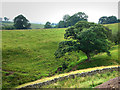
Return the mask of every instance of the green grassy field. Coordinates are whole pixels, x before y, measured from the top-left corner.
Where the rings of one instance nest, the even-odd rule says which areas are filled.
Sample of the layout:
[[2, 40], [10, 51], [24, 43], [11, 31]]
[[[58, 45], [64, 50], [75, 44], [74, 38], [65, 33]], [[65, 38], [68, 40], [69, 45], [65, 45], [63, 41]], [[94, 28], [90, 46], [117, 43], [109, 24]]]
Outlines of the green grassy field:
[[100, 74], [96, 74], [92, 76], [80, 77], [76, 77], [73, 79], [66, 79], [63, 81], [59, 81], [56, 83], [44, 86], [41, 88], [93, 88], [107, 81], [116, 77], [118, 77], [118, 71], [114, 71], [112, 72], [108, 72]]
[[113, 24], [107, 24], [103, 25], [105, 26], [112, 30], [112, 34], [116, 34], [118, 32], [118, 28], [120, 28], [120, 23], [115, 23]]
[[[3, 61], [2, 59], [3, 79], [3, 86], [4, 88], [15, 87], [24, 83], [34, 81], [41, 78], [50, 76], [54, 74], [58, 67], [62, 66], [61, 65], [64, 61], [68, 63], [67, 69], [60, 73], [68, 72], [75, 66], [86, 59], [87, 57], [81, 52], [76, 54], [76, 53], [73, 52], [70, 56], [66, 56], [60, 59], [55, 59], [54, 54], [58, 46], [59, 42], [64, 40], [64, 35], [65, 31], [64, 27], [62, 30], [62, 28], [60, 29], [46, 29], [20, 30], [2, 31], [2, 55]], [[112, 46], [111, 52], [112, 56], [107, 56], [107, 54], [106, 53], [102, 53], [93, 57], [91, 62], [89, 63], [87, 63], [87, 62], [80, 65], [78, 65], [77, 69], [81, 69], [94, 67], [99, 66], [117, 65], [120, 61], [118, 59], [118, 46], [114, 46], [113, 48]], [[79, 56], [79, 58], [76, 56], [77, 55]]]

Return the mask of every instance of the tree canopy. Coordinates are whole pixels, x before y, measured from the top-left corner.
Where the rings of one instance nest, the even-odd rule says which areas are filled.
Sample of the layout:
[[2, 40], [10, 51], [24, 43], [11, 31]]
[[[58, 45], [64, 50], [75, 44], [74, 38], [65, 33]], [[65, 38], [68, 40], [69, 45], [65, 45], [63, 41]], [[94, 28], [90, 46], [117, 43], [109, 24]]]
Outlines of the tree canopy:
[[59, 46], [55, 53], [56, 58], [59, 58], [63, 56], [68, 52], [76, 51], [79, 52], [80, 50], [85, 53], [88, 58], [87, 60], [90, 60], [91, 56], [91, 54], [96, 54], [102, 52], [107, 52], [108, 55], [110, 55], [109, 48], [110, 50], [110, 43], [107, 38], [108, 38], [108, 33], [110, 32], [109, 30], [104, 28], [104, 26], [102, 26], [102, 25], [89, 22], [85, 21], [80, 21], [78, 22], [73, 26], [67, 29], [65, 34], [64, 35], [64, 39], [65, 37], [66, 41], [63, 41], [59, 43]]
[[100, 18], [98, 22], [98, 23], [102, 24], [106, 24], [117, 23], [119, 21], [116, 16], [112, 16], [106, 17], [108, 16], [104, 16]]
[[6, 17], [5, 18], [4, 16], [4, 20], [7, 21], [10, 19]]
[[44, 28], [52, 28], [52, 26], [50, 22], [46, 22], [46, 25], [45, 23]]
[[29, 29], [31, 25], [27, 19], [25, 19], [27, 18], [22, 15], [18, 15], [18, 16], [14, 18], [14, 25], [16, 29]]
[[77, 12], [79, 13], [75, 13], [75, 14], [71, 16], [67, 14], [63, 16], [63, 20], [59, 21], [58, 25], [56, 27], [60, 28], [64, 28], [75, 25], [78, 21], [87, 21], [88, 16], [83, 12]]

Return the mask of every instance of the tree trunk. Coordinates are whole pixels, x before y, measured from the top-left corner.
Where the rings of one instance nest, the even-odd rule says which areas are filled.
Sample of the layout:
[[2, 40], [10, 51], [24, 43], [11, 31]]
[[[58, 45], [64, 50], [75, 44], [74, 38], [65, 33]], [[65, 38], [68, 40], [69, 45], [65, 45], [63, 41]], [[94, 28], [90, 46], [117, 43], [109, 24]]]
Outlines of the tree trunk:
[[87, 61], [90, 61], [91, 58], [89, 53], [86, 53], [87, 59]]

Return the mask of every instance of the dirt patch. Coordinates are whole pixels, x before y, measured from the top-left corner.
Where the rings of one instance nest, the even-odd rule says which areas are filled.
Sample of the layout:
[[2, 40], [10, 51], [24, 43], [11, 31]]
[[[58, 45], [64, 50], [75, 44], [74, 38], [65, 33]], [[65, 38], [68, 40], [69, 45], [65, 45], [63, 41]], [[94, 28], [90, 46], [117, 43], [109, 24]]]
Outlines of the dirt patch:
[[108, 81], [102, 84], [95, 87], [96, 88], [101, 88], [98, 90], [104, 89], [102, 88], [107, 88], [111, 90], [114, 90], [112, 89], [117, 90], [114, 88], [119, 88], [120, 90], [120, 77], [115, 77], [117, 78], [111, 79]]

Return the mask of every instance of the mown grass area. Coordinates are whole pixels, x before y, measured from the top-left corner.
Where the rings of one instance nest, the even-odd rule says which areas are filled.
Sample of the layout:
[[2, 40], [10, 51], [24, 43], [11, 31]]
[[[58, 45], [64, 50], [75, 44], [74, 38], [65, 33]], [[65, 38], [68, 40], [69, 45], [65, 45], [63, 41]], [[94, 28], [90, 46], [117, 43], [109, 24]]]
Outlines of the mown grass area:
[[[58, 67], [61, 67], [62, 63], [64, 62], [68, 64], [66, 69], [63, 71], [61, 71], [61, 73], [68, 72], [75, 66], [77, 65], [79, 66], [76, 68], [78, 69], [82, 69], [89, 68], [93, 67], [100, 66], [117, 65], [119, 63], [118, 56], [118, 46], [113, 47], [111, 50], [111, 55], [113, 56], [107, 56], [107, 54], [106, 53], [102, 53], [93, 57], [91, 62], [86, 62], [82, 64], [78, 65], [79, 64], [79, 63], [83, 61], [87, 58], [84, 53], [80, 52], [81, 53], [74, 53], [76, 52], [71, 53], [71, 55], [66, 56], [60, 59], [55, 59], [54, 54], [54, 53], [57, 49], [59, 42], [64, 40], [64, 38], [65, 28], [61, 29], [43, 29], [23, 30], [18, 30], [2, 31], [2, 55], [3, 61], [2, 59], [3, 79], [3, 88], [6, 88], [15, 87], [22, 84], [46, 77], [50, 76], [54, 74]], [[79, 55], [79, 59], [78, 57]]]
[[115, 71], [111, 72], [107, 72], [100, 74], [96, 74], [92, 76], [80, 77], [76, 77], [73, 79], [66, 79], [63, 81], [59, 81], [53, 84], [48, 85], [41, 87], [44, 88], [93, 88], [107, 81], [116, 77], [118, 77], [118, 71]]

